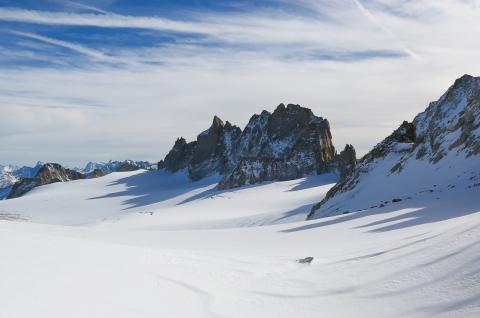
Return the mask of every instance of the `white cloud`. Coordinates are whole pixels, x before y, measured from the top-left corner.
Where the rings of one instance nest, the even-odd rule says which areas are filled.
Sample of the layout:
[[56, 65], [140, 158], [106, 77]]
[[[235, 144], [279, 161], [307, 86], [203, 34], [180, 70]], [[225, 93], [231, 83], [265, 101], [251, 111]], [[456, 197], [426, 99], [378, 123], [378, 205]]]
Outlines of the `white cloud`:
[[[364, 1], [360, 3], [375, 19], [375, 24], [351, 0], [327, 1], [299, 1], [313, 14], [308, 17], [277, 11], [265, 11], [237, 14], [205, 14], [195, 17], [189, 22], [167, 20], [156, 17], [133, 17], [109, 14], [77, 14], [53, 13], [0, 8], [0, 19], [49, 24], [93, 25], [108, 27], [129, 27], [201, 33], [207, 37], [194, 40], [181, 40], [167, 46], [136, 49], [122, 48], [107, 57], [132, 62], [121, 68], [102, 65], [86, 69], [46, 69], [2, 70], [0, 77], [0, 112], [9, 107], [20, 109], [1, 120], [0, 156], [4, 162], [31, 163], [36, 160], [55, 160], [78, 164], [88, 161], [127, 158], [156, 160], [163, 157], [177, 137], [182, 135], [190, 139], [208, 126], [214, 114], [243, 127], [253, 113], [263, 109], [272, 110], [279, 102], [303, 104], [331, 121], [335, 145], [340, 149], [346, 143], [353, 143], [363, 154], [405, 120], [410, 120], [433, 100], [439, 97], [455, 78], [467, 73], [479, 75], [478, 53], [480, 48], [478, 40], [480, 11], [477, 1], [414, 1], [386, 0]], [[367, 52], [373, 50], [404, 50], [408, 49], [420, 58], [368, 59], [345, 63], [304, 57], [309, 52]], [[39, 111], [34, 116], [50, 124], [36, 124], [32, 117], [21, 117], [27, 108]], [[94, 61], [101, 60], [102, 52], [84, 53]], [[15, 127], [31, 127], [31, 134]], [[66, 47], [77, 43], [52, 43]], [[212, 40], [218, 41], [218, 45], [205, 45]], [[81, 46], [81, 50], [96, 50]]]

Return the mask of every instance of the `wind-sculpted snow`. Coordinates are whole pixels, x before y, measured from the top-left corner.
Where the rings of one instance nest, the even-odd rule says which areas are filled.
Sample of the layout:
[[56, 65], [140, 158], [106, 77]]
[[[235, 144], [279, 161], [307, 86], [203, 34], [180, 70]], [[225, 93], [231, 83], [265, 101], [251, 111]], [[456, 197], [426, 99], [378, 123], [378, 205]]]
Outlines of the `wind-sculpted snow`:
[[352, 173], [330, 190], [322, 202], [313, 207], [309, 218], [368, 209], [375, 209], [390, 202], [395, 198], [408, 200], [425, 191], [430, 191], [441, 194], [454, 188], [467, 189], [478, 186], [480, 178], [480, 139], [478, 134], [480, 125], [480, 79], [465, 75], [457, 80], [439, 100], [430, 104], [426, 110], [415, 117], [412, 123], [405, 122], [394, 132], [360, 160]]
[[[208, 178], [193, 183], [182, 173], [172, 174], [162, 171], [112, 173], [102, 178], [81, 180], [38, 187], [22, 198], [0, 202], [0, 316], [9, 318], [122, 317], [152, 318], [157, 317], [224, 317], [237, 318], [252, 317], [275, 318], [306, 317], [478, 317], [480, 313], [480, 277], [478, 273], [478, 257], [480, 253], [480, 199], [477, 188], [456, 188], [448, 192], [422, 192], [412, 200], [404, 200], [378, 209], [307, 221], [302, 220], [318, 194], [327, 191], [335, 180], [315, 175], [301, 180], [270, 183], [221, 192], [213, 188], [218, 178]], [[313, 257], [313, 262], [302, 264], [296, 260]]]

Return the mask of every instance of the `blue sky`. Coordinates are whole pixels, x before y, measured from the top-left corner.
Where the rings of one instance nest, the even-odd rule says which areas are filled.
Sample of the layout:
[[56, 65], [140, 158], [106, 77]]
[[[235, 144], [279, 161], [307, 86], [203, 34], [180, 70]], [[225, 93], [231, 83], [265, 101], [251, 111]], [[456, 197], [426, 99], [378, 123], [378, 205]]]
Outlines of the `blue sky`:
[[352, 142], [362, 154], [404, 120], [411, 118], [445, 90], [454, 79], [465, 73], [477, 74], [479, 1], [328, 0], [204, 1], [138, 1], [128, 0], [72, 1], [68, 0], [20, 1], [0, 0], [0, 143], [0, 163], [31, 164], [36, 161], [57, 161], [71, 165], [81, 165], [90, 160], [96, 161], [127, 158], [157, 160], [163, 157], [178, 135], [192, 139], [208, 126], [214, 114], [243, 126], [251, 115], [264, 109], [273, 110], [278, 103], [298, 103], [313, 109], [316, 114], [329, 118], [337, 148]]
[[[132, 49], [142, 50], [150, 48], [159, 49], [181, 44], [207, 48], [213, 52], [224, 49], [241, 50], [248, 52], [267, 52], [272, 49], [279, 50], [279, 58], [289, 59], [297, 57], [301, 59], [353, 61], [375, 58], [402, 58], [410, 54], [398, 46], [372, 48], [368, 46], [353, 48], [330, 48], [323, 46], [314, 46], [291, 50], [296, 41], [272, 41], [273, 43], [253, 41], [247, 37], [256, 34], [246, 34], [244, 40], [229, 40], [228, 37], [242, 29], [241, 21], [232, 23], [232, 31], [222, 30], [222, 23], [213, 21], [216, 16], [224, 20], [227, 25], [229, 18], [236, 20], [244, 16], [249, 18], [252, 12], [262, 13], [274, 29], [276, 23], [282, 23], [281, 17], [288, 19], [297, 18], [313, 21], [327, 22], [331, 19], [325, 12], [308, 10], [304, 5], [296, 5], [292, 2], [276, 1], [92, 1], [77, 2], [68, 0], [32, 1], [19, 1], [1, 0], [0, 4], [4, 11], [0, 20], [1, 30], [2, 49], [22, 54], [12, 54], [0, 60], [1, 66], [7, 68], [18, 68], [24, 66], [47, 67], [85, 67], [91, 64], [92, 57], [99, 53], [96, 61], [121, 67], [126, 65], [121, 58], [115, 59], [117, 52]], [[248, 27], [258, 28], [259, 21], [253, 21]], [[158, 63], [143, 58], [142, 63]], [[103, 54], [105, 59], [98, 58]], [[168, 26], [174, 23], [180, 24]]]

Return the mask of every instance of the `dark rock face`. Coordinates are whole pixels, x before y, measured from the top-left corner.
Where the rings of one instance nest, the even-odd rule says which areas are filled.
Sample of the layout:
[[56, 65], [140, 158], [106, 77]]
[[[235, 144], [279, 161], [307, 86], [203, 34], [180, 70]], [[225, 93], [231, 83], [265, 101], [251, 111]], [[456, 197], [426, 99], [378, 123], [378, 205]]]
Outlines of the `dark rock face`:
[[243, 185], [259, 183], [266, 181], [272, 181], [276, 180], [280, 181], [285, 180], [289, 180], [299, 178], [309, 171], [305, 171], [304, 167], [295, 165], [296, 164], [281, 159], [267, 158], [244, 158], [235, 166], [234, 170], [221, 180], [218, 186], [219, 189], [224, 189], [242, 186]]
[[224, 174], [232, 169], [235, 162], [235, 148], [241, 133], [240, 128], [233, 126], [228, 122], [225, 124], [215, 115], [211, 127], [197, 137], [196, 146], [188, 166], [188, 171], [189, 175], [192, 180], [198, 180], [209, 175], [216, 173]]
[[164, 159], [162, 165], [166, 169], [173, 172], [186, 169], [192, 180], [197, 180], [209, 175], [217, 173], [224, 176], [218, 186], [223, 189], [266, 181], [295, 179], [312, 172], [321, 173], [343, 169], [348, 170], [355, 162], [355, 152], [352, 146], [338, 156], [333, 145], [329, 122], [325, 119], [314, 115], [310, 109], [291, 104], [287, 105], [280, 104], [273, 113], [264, 111], [260, 114], [252, 116], [244, 131], [228, 122], [224, 124], [216, 115], [210, 128], [198, 136], [196, 141], [188, 143], [182, 138], [177, 139], [174, 146]]
[[224, 177], [219, 184], [219, 188], [229, 188], [266, 181], [295, 179], [312, 172], [321, 173], [332, 171], [336, 153], [332, 141], [329, 122], [325, 119], [315, 116], [310, 109], [291, 104], [287, 106], [280, 104], [272, 114], [264, 111], [259, 115], [254, 115], [250, 120], [240, 138], [237, 153], [238, 163], [232, 172]]
[[12, 187], [9, 193], [6, 198], [6, 199], [10, 199], [17, 198], [23, 196], [23, 195], [39, 185], [38, 181], [34, 178], [25, 178], [15, 183]]
[[167, 155], [163, 161], [163, 165], [168, 171], [176, 172], [183, 169], [187, 169], [189, 175], [192, 180], [198, 180], [209, 175], [217, 173], [223, 174], [227, 171], [231, 170], [236, 162], [234, 153], [241, 131], [238, 127], [231, 125], [228, 121], [224, 124], [216, 115], [209, 129], [198, 135], [196, 141], [188, 143], [184, 138], [177, 139], [173, 148]]
[[192, 158], [193, 152], [196, 146], [196, 142], [187, 143], [183, 137], [179, 137], [176, 141], [173, 147], [167, 155], [163, 161], [164, 163], [165, 169], [172, 172], [176, 172], [185, 168], [186, 168]]
[[335, 155], [335, 150], [332, 144], [331, 139], [330, 127], [328, 121], [320, 117], [315, 116], [310, 109], [295, 105], [290, 104], [286, 107], [281, 103], [272, 114], [265, 111], [259, 115], [255, 115], [251, 118], [242, 135], [240, 140], [238, 154], [239, 158], [268, 158], [281, 159], [289, 161], [301, 161], [305, 164], [311, 165], [310, 170], [316, 170], [321, 173], [323, 168], [322, 163], [332, 160]]
[[165, 164], [163, 160], [160, 160], [157, 164], [157, 170], [165, 169]]
[[356, 152], [354, 148], [351, 144], [347, 144], [344, 149], [343, 151], [342, 151], [336, 156], [335, 161], [337, 165], [341, 180], [345, 179], [354, 169], [356, 165], [357, 161], [356, 156]]
[[39, 170], [35, 177], [31, 178], [26, 178], [19, 181], [15, 183], [7, 198], [8, 199], [16, 198], [21, 196], [36, 187], [53, 183], [60, 182], [64, 182], [81, 179], [85, 179], [87, 177], [83, 174], [73, 170], [67, 169], [56, 163], [47, 163]]

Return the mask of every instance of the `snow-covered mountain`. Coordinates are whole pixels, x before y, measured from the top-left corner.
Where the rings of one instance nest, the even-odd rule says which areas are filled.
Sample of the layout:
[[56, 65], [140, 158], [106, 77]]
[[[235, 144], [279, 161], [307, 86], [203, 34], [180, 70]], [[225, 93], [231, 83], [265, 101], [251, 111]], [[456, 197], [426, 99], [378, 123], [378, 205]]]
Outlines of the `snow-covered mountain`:
[[4, 188], [10, 186], [15, 183], [18, 179], [11, 173], [14, 171], [15, 167], [9, 165], [5, 166], [0, 165], [0, 188]]
[[414, 122], [405, 122], [388, 137], [377, 145], [359, 161], [354, 171], [335, 186], [320, 203], [313, 207], [310, 218], [314, 218], [358, 211], [379, 211], [387, 205], [396, 204], [429, 196], [441, 200], [446, 193], [457, 193], [458, 198], [464, 198], [465, 193], [480, 197], [480, 78], [465, 75], [456, 81], [438, 101], [432, 102], [426, 110], [415, 117]]
[[14, 184], [24, 178], [30, 178], [35, 176], [44, 164], [41, 162], [37, 162], [37, 164], [33, 167], [24, 166], [20, 167], [12, 165], [5, 165], [7, 166], [0, 165], [0, 200], [6, 198]]
[[18, 180], [11, 188], [6, 198], [9, 199], [17, 198], [22, 196], [26, 193], [37, 187], [53, 183], [61, 182], [65, 182], [87, 178], [84, 174], [78, 172], [64, 167], [59, 164], [55, 163], [47, 163], [42, 165], [36, 174], [32, 177], [26, 177]]
[[332, 137], [328, 120], [314, 115], [310, 109], [292, 104], [286, 105], [280, 104], [273, 113], [266, 111], [253, 115], [243, 131], [228, 122], [224, 123], [216, 115], [210, 128], [198, 135], [197, 140], [187, 143], [184, 138], [177, 139], [173, 148], [159, 164], [159, 168], [164, 168], [169, 171], [176, 172], [185, 169], [192, 180], [198, 180], [211, 175], [218, 174], [223, 177], [219, 184], [220, 189], [232, 188], [267, 181], [296, 179], [310, 173], [318, 173], [337, 172], [341, 174], [352, 169], [356, 161], [354, 148], [348, 144], [346, 150], [340, 154], [336, 152], [332, 142]]
[[20, 179], [25, 178], [31, 177], [35, 176], [40, 169], [43, 164], [42, 162], [38, 162], [34, 167], [23, 166], [21, 167], [13, 165], [0, 165], [0, 188], [3, 188], [12, 185]]

